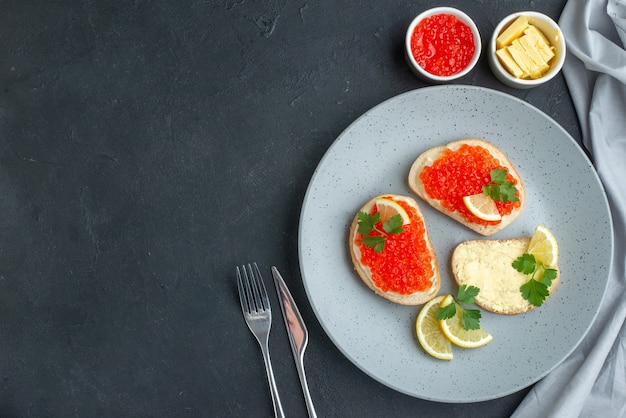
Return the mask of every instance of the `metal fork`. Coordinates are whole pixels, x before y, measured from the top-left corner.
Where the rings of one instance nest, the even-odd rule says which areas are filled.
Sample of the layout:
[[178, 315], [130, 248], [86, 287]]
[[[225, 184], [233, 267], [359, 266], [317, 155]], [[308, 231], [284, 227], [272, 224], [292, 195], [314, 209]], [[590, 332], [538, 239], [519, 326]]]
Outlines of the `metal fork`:
[[256, 263], [247, 266], [236, 267], [237, 282], [240, 301], [245, 320], [250, 330], [257, 340], [260, 346], [263, 355], [275, 413], [275, 417], [279, 417], [284, 418], [284, 414], [278, 393], [271, 364], [268, 341], [271, 324], [271, 309], [266, 289], [260, 272]]

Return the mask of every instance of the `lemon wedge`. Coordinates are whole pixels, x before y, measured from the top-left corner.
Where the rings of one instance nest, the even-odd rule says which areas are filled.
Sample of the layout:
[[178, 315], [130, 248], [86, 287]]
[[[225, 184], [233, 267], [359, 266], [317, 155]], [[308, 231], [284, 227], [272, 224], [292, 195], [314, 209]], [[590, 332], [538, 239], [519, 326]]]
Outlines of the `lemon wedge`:
[[444, 296], [438, 296], [426, 303], [418, 315], [416, 322], [416, 330], [418, 341], [427, 353], [436, 358], [444, 360], [453, 360], [452, 346], [451, 342], [442, 332], [439, 322], [436, 318], [436, 313]]
[[533, 255], [537, 261], [541, 262], [546, 268], [555, 268], [558, 263], [558, 243], [555, 237], [549, 229], [542, 225], [538, 225], [532, 237], [527, 250], [528, 253]]
[[[475, 330], [467, 330], [462, 327], [461, 320], [461, 311], [457, 308], [456, 315], [451, 318], [439, 321], [442, 333], [447, 339], [457, 346], [465, 348], [474, 348], [483, 346], [493, 340], [493, 336], [483, 329], [482, 327]], [[455, 303], [452, 295], [446, 295], [442, 300], [437, 308], [446, 306], [452, 303]]]
[[462, 197], [463, 201], [468, 210], [479, 219], [487, 221], [500, 221], [502, 218], [497, 208], [495, 201], [490, 197], [482, 193]]
[[399, 214], [402, 220], [402, 224], [405, 225], [410, 223], [410, 219], [408, 214], [404, 208], [400, 204], [393, 200], [388, 198], [379, 198], [375, 200], [375, 204], [380, 215], [380, 221], [384, 223], [386, 221], [390, 218], [394, 216]]

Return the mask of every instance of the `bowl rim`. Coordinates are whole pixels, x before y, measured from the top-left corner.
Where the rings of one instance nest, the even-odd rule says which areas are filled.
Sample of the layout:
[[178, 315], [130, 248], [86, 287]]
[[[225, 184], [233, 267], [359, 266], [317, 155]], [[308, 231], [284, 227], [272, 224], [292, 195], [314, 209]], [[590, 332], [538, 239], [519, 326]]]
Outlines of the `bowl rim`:
[[[420, 13], [412, 20], [407, 29], [405, 37], [405, 53], [412, 67], [424, 77], [437, 82], [444, 82], [454, 80], [462, 77], [468, 74], [476, 66], [482, 52], [482, 44], [479, 30], [472, 18], [463, 11], [453, 7], [443, 6], [427, 9]], [[418, 64], [413, 55], [411, 48], [411, 38], [417, 24], [427, 17], [433, 16], [440, 14], [451, 14], [469, 26], [474, 37], [475, 51], [473, 57], [465, 68], [457, 73], [447, 76], [440, 76], [432, 74], [428, 72]]]
[[[495, 27], [490, 39], [488, 49], [490, 60], [500, 75], [511, 83], [526, 87], [530, 87], [537, 86], [549, 81], [557, 75], [562, 68], [565, 60], [566, 50], [566, 45], [562, 30], [556, 21], [549, 16], [543, 13], [534, 11], [518, 11], [505, 16]], [[515, 19], [523, 15], [544, 21], [548, 25], [552, 27], [559, 32], [558, 47], [560, 50], [555, 63], [545, 75], [537, 79], [532, 80], [516, 78], [505, 69], [495, 55], [496, 49], [495, 45], [497, 37], [502, 31], [506, 25], [510, 24]]]

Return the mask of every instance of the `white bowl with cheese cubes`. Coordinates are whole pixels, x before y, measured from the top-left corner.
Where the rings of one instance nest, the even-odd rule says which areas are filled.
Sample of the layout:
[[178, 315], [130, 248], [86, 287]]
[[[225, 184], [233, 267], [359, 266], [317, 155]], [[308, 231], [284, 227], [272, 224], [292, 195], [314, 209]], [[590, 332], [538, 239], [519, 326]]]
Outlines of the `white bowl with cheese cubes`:
[[564, 37], [557, 23], [546, 15], [532, 11], [516, 12], [508, 16], [497, 25], [490, 40], [488, 51], [488, 60], [493, 73], [502, 82], [511, 87], [522, 89], [532, 88], [551, 80], [561, 69], [565, 60], [566, 48]]

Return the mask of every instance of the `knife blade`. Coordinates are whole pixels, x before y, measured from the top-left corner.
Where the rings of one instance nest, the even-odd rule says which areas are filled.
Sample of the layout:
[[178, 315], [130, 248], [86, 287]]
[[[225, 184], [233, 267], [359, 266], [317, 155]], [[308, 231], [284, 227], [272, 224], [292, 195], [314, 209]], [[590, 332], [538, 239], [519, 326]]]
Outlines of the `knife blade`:
[[309, 417], [313, 418], [317, 417], [309, 391], [304, 368], [304, 354], [308, 341], [308, 332], [301, 315], [296, 305], [290, 292], [277, 268], [272, 265], [271, 270], [280, 305], [288, 335], [291, 348], [304, 396]]

